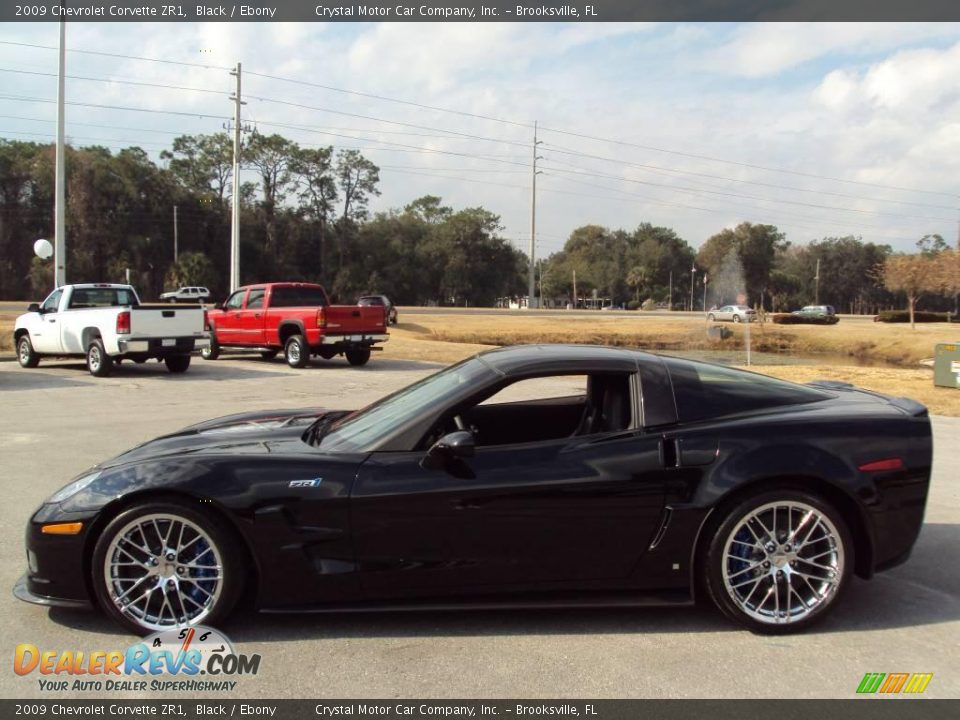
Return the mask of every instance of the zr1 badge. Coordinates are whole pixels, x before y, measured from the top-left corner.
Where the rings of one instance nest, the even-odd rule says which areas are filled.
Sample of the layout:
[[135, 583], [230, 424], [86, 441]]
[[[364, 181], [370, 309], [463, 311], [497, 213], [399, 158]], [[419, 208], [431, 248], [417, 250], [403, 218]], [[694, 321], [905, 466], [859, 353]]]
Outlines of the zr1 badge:
[[289, 488], [315, 488], [320, 486], [322, 482], [322, 478], [314, 478], [316, 479], [294, 480], [289, 482]]

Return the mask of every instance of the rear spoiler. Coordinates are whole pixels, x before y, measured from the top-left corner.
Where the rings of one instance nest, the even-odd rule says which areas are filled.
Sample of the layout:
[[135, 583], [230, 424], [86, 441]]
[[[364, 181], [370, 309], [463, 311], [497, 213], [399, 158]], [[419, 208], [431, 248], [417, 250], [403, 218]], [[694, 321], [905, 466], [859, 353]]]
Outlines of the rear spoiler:
[[871, 395], [885, 400], [891, 405], [899, 409], [912, 416], [919, 417], [924, 417], [928, 415], [928, 409], [923, 405], [911, 399], [904, 397], [895, 397], [858, 387], [848, 382], [828, 380], [820, 380], [807, 383], [808, 385], [829, 390], [851, 390]]

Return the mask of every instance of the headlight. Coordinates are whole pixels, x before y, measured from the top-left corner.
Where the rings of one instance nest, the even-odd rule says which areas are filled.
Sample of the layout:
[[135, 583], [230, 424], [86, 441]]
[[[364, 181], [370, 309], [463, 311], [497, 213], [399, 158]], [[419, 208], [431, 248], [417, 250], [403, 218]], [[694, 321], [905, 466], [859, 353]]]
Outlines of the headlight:
[[47, 501], [49, 503], [61, 503], [88, 486], [100, 476], [101, 472], [97, 471], [83, 476], [72, 482], [51, 496]]

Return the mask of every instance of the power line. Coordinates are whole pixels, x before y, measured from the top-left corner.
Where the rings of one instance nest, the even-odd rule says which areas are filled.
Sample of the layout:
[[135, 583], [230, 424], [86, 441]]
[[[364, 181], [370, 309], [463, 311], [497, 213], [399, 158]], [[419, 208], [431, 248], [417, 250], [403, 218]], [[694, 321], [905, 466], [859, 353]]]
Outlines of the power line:
[[[233, 68], [213, 65], [146, 57], [73, 48], [67, 47], [66, 52], [91, 55], [167, 64], [211, 70], [229, 71]], [[9, 41], [0, 41], [0, 44], [7, 45], [52, 50], [60, 50], [55, 46]]]
[[619, 176], [570, 170], [559, 168], [544, 168], [557, 172], [601, 178], [657, 187], [663, 187], [675, 192], [698, 195], [707, 194], [795, 205], [817, 209], [824, 209], [865, 214], [952, 222], [951, 218], [891, 213], [809, 203], [793, 200], [767, 198], [716, 190], [699, 189], [673, 185], [669, 185]]
[[953, 206], [949, 206], [890, 199], [873, 198], [830, 191], [780, 185], [758, 181], [727, 177], [712, 174], [633, 162], [595, 155], [576, 151], [549, 143], [544, 144], [553, 152], [561, 154], [608, 162], [640, 169], [664, 173], [673, 173], [759, 186], [775, 189], [819, 194], [864, 201], [890, 203], [939, 209], [954, 210]]
[[[225, 116], [220, 115], [181, 111], [164, 110], [115, 105], [89, 103], [74, 101], [65, 101], [66, 105], [104, 109], [117, 110], [188, 117], [200, 119], [207, 119], [224, 121], [230, 119]], [[42, 98], [4, 94], [0, 94], [0, 99], [29, 102], [48, 103], [55, 103], [55, 100]]]

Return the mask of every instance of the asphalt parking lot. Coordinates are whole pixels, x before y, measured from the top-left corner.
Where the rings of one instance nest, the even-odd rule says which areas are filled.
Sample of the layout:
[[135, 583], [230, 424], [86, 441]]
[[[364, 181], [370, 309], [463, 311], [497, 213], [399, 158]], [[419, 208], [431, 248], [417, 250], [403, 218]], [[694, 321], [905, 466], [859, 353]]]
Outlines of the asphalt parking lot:
[[[854, 580], [841, 606], [816, 630], [799, 636], [762, 637], [734, 628], [710, 608], [528, 611], [271, 616], [242, 613], [223, 627], [240, 651], [263, 656], [259, 675], [241, 680], [237, 697], [447, 697], [608, 697], [851, 698], [865, 672], [933, 672], [926, 696], [945, 698], [960, 695], [960, 418], [935, 418], [934, 478], [925, 526], [910, 562], [868, 582]], [[186, 376], [169, 375], [162, 364], [125, 365], [110, 378], [92, 379], [81, 362], [44, 363], [36, 370], [23, 370], [15, 362], [0, 362], [0, 471], [5, 495], [0, 514], [0, 649], [10, 661], [16, 644], [30, 642], [45, 650], [122, 650], [133, 640], [96, 613], [45, 609], [15, 601], [10, 590], [24, 570], [23, 527], [38, 503], [83, 469], [145, 440], [206, 418], [253, 409], [312, 406], [359, 407], [434, 370], [430, 364], [375, 358], [365, 368], [350, 368], [342, 358], [297, 371], [282, 363], [240, 357], [211, 363], [196, 359]], [[41, 697], [36, 677], [18, 677], [8, 666], [0, 672], [0, 696], [7, 698]]]

